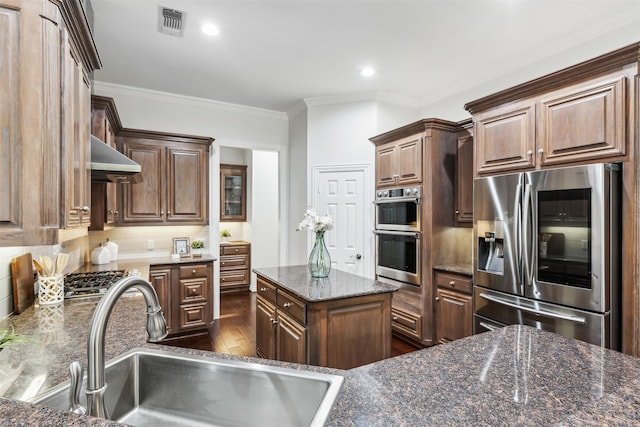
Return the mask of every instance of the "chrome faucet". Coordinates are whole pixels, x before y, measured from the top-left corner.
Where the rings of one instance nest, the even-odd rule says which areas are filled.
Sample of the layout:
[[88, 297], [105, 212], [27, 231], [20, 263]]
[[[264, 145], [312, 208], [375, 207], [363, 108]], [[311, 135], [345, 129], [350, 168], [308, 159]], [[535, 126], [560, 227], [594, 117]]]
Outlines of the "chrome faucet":
[[[106, 389], [105, 376], [104, 350], [106, 326], [112, 309], [116, 302], [123, 293], [131, 288], [135, 288], [143, 294], [147, 307], [147, 319], [146, 328], [150, 342], [158, 342], [167, 336], [166, 322], [161, 312], [160, 304], [155, 290], [149, 282], [137, 276], [130, 276], [122, 279], [110, 287], [95, 309], [90, 328], [87, 345], [88, 368], [86, 393], [87, 401], [86, 414], [106, 419], [110, 418], [105, 406], [104, 395]], [[76, 375], [72, 375], [71, 393], [79, 389], [78, 385], [73, 383]], [[70, 402], [76, 402], [75, 412], [83, 411], [77, 405], [77, 399], [70, 396]]]

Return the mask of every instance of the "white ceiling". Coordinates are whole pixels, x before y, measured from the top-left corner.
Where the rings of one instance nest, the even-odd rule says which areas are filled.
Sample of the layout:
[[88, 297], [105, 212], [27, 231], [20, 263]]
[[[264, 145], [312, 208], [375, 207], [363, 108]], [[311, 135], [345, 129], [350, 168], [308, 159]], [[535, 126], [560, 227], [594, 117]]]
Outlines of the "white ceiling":
[[[416, 106], [428, 105], [463, 92], [486, 95], [483, 91], [504, 88], [523, 81], [513, 81], [514, 72], [529, 79], [554, 70], [567, 58], [566, 66], [605, 52], [640, 40], [640, 0], [611, 0], [589, 1], [567, 0], [450, 0], [394, 1], [234, 0], [230, 1], [180, 0], [91, 0], [94, 18], [94, 38], [104, 67], [93, 75], [97, 81], [203, 98], [278, 111], [288, 111], [303, 99], [375, 92], [387, 93]], [[158, 33], [158, 5], [186, 11], [185, 32], [182, 38]], [[215, 37], [205, 36], [199, 28], [207, 20], [220, 26], [221, 33]], [[358, 71], [368, 64], [378, 71], [374, 77], [365, 80]], [[548, 58], [556, 58], [550, 70], [539, 68]]]

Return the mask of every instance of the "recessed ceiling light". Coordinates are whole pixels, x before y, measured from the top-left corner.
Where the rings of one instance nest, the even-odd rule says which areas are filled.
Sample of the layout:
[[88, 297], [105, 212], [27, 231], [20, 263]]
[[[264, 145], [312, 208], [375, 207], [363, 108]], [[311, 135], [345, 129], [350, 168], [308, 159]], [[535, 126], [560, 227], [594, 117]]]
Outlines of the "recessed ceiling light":
[[364, 77], [370, 77], [374, 75], [375, 74], [375, 70], [373, 68], [369, 67], [366, 67], [360, 70], [360, 75]]
[[212, 24], [204, 24], [201, 28], [202, 32], [207, 35], [214, 36], [219, 34], [219, 28], [216, 26]]

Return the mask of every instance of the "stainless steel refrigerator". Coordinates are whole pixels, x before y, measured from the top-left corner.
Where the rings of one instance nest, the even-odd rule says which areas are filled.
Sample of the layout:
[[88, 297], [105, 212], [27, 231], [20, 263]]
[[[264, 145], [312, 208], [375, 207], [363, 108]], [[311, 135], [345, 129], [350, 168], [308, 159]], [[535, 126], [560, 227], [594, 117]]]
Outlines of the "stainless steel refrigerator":
[[525, 324], [613, 349], [620, 349], [620, 251], [621, 233], [620, 220], [621, 164], [596, 164], [583, 166], [479, 178], [474, 180], [474, 334], [510, 324]]

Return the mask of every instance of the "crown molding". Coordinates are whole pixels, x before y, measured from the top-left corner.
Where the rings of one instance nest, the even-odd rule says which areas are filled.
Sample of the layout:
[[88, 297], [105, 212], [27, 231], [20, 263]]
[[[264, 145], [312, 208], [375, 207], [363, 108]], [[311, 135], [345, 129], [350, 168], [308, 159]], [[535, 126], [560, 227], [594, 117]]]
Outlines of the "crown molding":
[[195, 106], [250, 115], [282, 120], [288, 120], [287, 113], [278, 111], [246, 106], [207, 99], [170, 93], [122, 85], [99, 81], [93, 81], [93, 89], [95, 93], [99, 93], [103, 91], [107, 92], [109, 97], [112, 93], [124, 95], [142, 97], [147, 99], [185, 105]]

